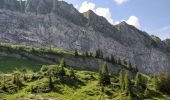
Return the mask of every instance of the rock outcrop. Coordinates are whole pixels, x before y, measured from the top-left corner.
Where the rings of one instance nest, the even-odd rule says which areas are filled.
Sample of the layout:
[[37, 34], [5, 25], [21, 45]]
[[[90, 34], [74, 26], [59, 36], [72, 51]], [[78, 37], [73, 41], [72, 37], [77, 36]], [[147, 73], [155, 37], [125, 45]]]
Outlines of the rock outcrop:
[[114, 26], [109, 23], [106, 19], [100, 16], [97, 16], [94, 12], [90, 11], [86, 12], [82, 14], [77, 11], [72, 5], [67, 3], [63, 1], [53, 0], [29, 0], [20, 2], [16, 0], [0, 0], [0, 42], [9, 42], [15, 44], [19, 44], [39, 46], [52, 46], [72, 50], [78, 49], [84, 51], [93, 51], [100, 48], [104, 53], [104, 54], [108, 56], [112, 54], [123, 59], [130, 60], [138, 65], [138, 69], [142, 72], [149, 73], [155, 73], [161, 70], [165, 70], [170, 72], [170, 55], [169, 42], [160, 41], [156, 41], [150, 36], [145, 32], [141, 31], [134, 27], [123, 22], [118, 25]]

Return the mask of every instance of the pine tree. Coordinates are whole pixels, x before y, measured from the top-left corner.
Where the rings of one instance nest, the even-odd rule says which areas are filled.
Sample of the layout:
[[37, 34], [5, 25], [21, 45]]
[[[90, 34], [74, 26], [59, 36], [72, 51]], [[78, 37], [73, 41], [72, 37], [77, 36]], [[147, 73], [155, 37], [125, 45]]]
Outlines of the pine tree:
[[100, 85], [105, 86], [106, 85], [110, 85], [111, 84], [110, 79], [110, 78], [107, 65], [106, 62], [102, 67], [100, 71], [99, 72], [99, 81]]
[[128, 61], [127, 67], [130, 71], [132, 68], [132, 66], [130, 61]]
[[98, 48], [95, 52], [95, 58], [99, 58], [100, 56], [100, 50]]
[[61, 76], [65, 76], [65, 72], [64, 67], [66, 67], [66, 64], [64, 59], [62, 59], [60, 63], [60, 67], [59, 74]]
[[89, 57], [89, 55], [87, 51], [85, 53], [86, 58], [87, 57]]
[[121, 60], [122, 59], [118, 58], [117, 63], [119, 65], [121, 65]]
[[123, 64], [127, 66], [127, 62], [124, 58], [123, 63]]
[[146, 85], [142, 75], [138, 72], [137, 73], [135, 79], [135, 86], [137, 89], [144, 90], [146, 89]]
[[115, 64], [115, 59], [113, 55], [111, 55], [111, 59], [110, 59], [112, 64]]
[[102, 50], [99, 50], [99, 58], [103, 59], [103, 54]]
[[136, 74], [135, 81], [135, 86], [138, 88], [136, 89], [141, 89], [141, 87], [142, 77], [140, 73], [139, 72]]
[[159, 90], [159, 83], [158, 78], [155, 74], [152, 79], [152, 83], [155, 89], [155, 90]]
[[78, 51], [76, 49], [74, 54], [76, 55], [74, 56], [78, 56]]
[[133, 68], [134, 72], [138, 72], [138, 69], [136, 64], [134, 64]]
[[66, 63], [64, 59], [64, 57], [60, 62], [60, 67], [66, 67]]
[[54, 85], [53, 87], [52, 77], [53, 76], [49, 75], [48, 80], [48, 84], [50, 89], [53, 89]]
[[131, 81], [129, 75], [129, 73], [127, 71], [124, 78], [125, 86], [125, 91], [127, 96], [129, 93], [131, 93]]
[[70, 68], [70, 75], [69, 76], [74, 79], [76, 79], [75, 73], [73, 69], [74, 68]]
[[121, 90], [124, 90], [125, 88], [124, 76], [124, 72], [122, 70], [119, 74], [119, 81], [121, 88]]
[[13, 75], [13, 84], [14, 84], [20, 87], [23, 85], [20, 79], [20, 73], [18, 72], [14, 72]]

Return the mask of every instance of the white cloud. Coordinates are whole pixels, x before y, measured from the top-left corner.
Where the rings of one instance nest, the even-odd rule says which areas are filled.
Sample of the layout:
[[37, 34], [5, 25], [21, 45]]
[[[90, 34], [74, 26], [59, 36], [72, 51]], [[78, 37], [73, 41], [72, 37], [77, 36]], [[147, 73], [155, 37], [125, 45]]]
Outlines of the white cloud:
[[110, 10], [108, 9], [110, 8], [97, 8], [95, 11], [95, 12], [97, 15], [105, 17], [112, 25], [113, 23], [113, 21]]
[[130, 25], [132, 25], [138, 28], [140, 28], [140, 26], [139, 19], [135, 16], [130, 16], [128, 20], [126, 22]]
[[120, 5], [121, 4], [122, 4], [128, 1], [129, 0], [112, 0], [115, 2]]
[[80, 14], [81, 13], [85, 12], [89, 10], [93, 10], [94, 12], [95, 8], [95, 4], [90, 2], [89, 3], [86, 1], [84, 1], [81, 5], [79, 9]]
[[79, 6], [80, 5], [75, 4], [77, 5], [73, 5], [77, 10]]
[[79, 12], [82, 13], [87, 11], [90, 10], [94, 11], [97, 15], [105, 17], [112, 25], [113, 23], [113, 21], [110, 10], [108, 9], [110, 8], [105, 8], [97, 7], [96, 9], [96, 5], [94, 3], [90, 2], [84, 1], [81, 5], [79, 9]]
[[[105, 8], [97, 7], [96, 6], [94, 3], [90, 2], [84, 1], [79, 8], [79, 12], [82, 13], [87, 11], [90, 10], [94, 11], [97, 15], [102, 16], [108, 20], [109, 23], [110, 21], [110, 23], [115, 25], [116, 24], [120, 23], [121, 21], [114, 21], [116, 22], [113, 21], [111, 13], [109, 8]], [[139, 19], [135, 16], [130, 16], [128, 20], [122, 20], [122, 21], [126, 21], [129, 25], [132, 25], [138, 28], [140, 28], [140, 26]], [[125, 2], [126, 1], [128, 0], [116, 0], [119, 1], [121, 3]]]
[[123, 21], [125, 21], [127, 24], [135, 26], [135, 27], [140, 29], [140, 23], [138, 17], [134, 16], [130, 16], [128, 19], [128, 20], [115, 21], [114, 24], [114, 25], [118, 24]]

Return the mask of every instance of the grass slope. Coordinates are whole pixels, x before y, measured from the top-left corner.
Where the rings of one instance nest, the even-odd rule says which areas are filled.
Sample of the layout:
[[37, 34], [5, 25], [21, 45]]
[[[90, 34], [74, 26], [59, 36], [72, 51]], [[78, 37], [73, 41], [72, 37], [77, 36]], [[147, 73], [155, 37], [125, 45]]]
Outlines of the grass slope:
[[21, 59], [10, 57], [0, 57], [0, 72], [4, 72], [4, 73], [8, 72], [12, 72], [13, 71], [16, 69], [23, 69], [23, 68], [36, 71], [40, 69], [42, 65], [45, 65], [46, 63], [30, 59]]
[[[77, 81], [70, 79], [67, 77], [64, 78], [64, 81], [61, 81], [61, 79], [53, 77], [52, 79], [53, 81], [54, 87], [52, 91], [48, 91], [48, 77], [44, 77], [33, 80], [29, 82], [23, 81], [22, 81], [24, 85], [17, 93], [12, 94], [1, 92], [0, 93], [0, 98], [3, 98], [3, 100], [49, 100], [128, 100], [127, 98], [122, 91], [121, 91], [119, 82], [118, 81], [118, 77], [116, 76], [112, 76], [111, 79], [112, 82], [111, 85], [107, 86], [104, 87], [104, 91], [100, 91], [102, 90], [98, 83], [98, 78], [99, 74], [96, 72], [86, 70], [86, 71], [81, 69], [78, 69], [74, 70], [76, 76], [79, 81]], [[144, 99], [145, 98], [141, 99], [142, 100], [169, 100], [170, 98], [167, 96], [162, 94], [162, 95], [155, 96], [153, 95], [152, 97]], [[39, 87], [40, 89], [41, 90], [37, 92], [39, 93], [32, 93], [27, 90], [29, 90], [33, 87]], [[68, 66], [66, 69], [65, 67], [66, 75], [69, 75], [70, 68], [69, 70]], [[38, 73], [37, 71], [36, 73], [33, 73], [31, 74], [36, 76]], [[139, 98], [134, 98], [131, 100], [140, 100]], [[53, 66], [57, 66], [55, 65], [50, 65]], [[0, 81], [1, 84], [3, 82], [1, 81]], [[11, 82], [9, 81], [6, 84]], [[49, 68], [51, 67], [49, 66], [48, 66]]]

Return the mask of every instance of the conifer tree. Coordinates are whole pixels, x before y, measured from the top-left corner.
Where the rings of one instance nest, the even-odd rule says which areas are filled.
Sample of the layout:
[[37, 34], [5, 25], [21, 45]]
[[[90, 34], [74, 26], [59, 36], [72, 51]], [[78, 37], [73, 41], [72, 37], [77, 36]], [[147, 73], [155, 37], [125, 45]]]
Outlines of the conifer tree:
[[65, 76], [65, 72], [64, 67], [66, 67], [66, 64], [64, 59], [62, 59], [60, 63], [60, 67], [59, 74], [61, 76]]
[[109, 72], [108, 71], [108, 67], [106, 63], [102, 66], [102, 67], [99, 73], [99, 81], [100, 85], [105, 86], [106, 85], [110, 85], [111, 84], [110, 79]]
[[123, 64], [127, 66], [127, 62], [124, 58], [123, 63]]
[[119, 74], [119, 81], [121, 88], [121, 90], [124, 90], [125, 88], [124, 76], [124, 72], [122, 70]]
[[129, 73], [127, 71], [124, 78], [125, 85], [125, 89], [126, 95], [130, 95], [128, 94], [131, 93], [131, 81], [129, 75]]
[[125, 89], [126, 91], [130, 91], [130, 87], [131, 81], [130, 80], [129, 73], [127, 71], [124, 78], [125, 85]]
[[110, 59], [112, 64], [115, 64], [115, 59], [113, 55], [111, 55], [111, 59]]
[[117, 60], [117, 64], [120, 65], [121, 65], [121, 59], [119, 57]]
[[53, 87], [52, 77], [53, 76], [49, 75], [48, 80], [48, 84], [50, 89], [53, 89], [54, 85]]
[[142, 77], [140, 73], [139, 72], [136, 74], [135, 81], [135, 86], [138, 88], [136, 89], [141, 89], [141, 87]]
[[70, 75], [69, 76], [74, 79], [76, 79], [75, 73], [73, 69], [74, 68], [70, 68]]
[[143, 77], [138, 71], [135, 78], [135, 86], [137, 89], [144, 90], [146, 89], [146, 85]]
[[66, 67], [66, 63], [64, 59], [65, 58], [61, 59], [60, 63], [60, 67]]
[[74, 56], [78, 56], [78, 51], [76, 49], [74, 54], [76, 55]]
[[20, 73], [18, 72], [14, 72], [13, 75], [13, 84], [17, 85], [17, 86], [21, 87], [22, 83], [20, 79]]
[[127, 66], [127, 67], [130, 71], [132, 69], [132, 65], [130, 61], [128, 61]]
[[89, 57], [89, 55], [87, 51], [85, 53], [86, 58], [87, 57]]
[[134, 64], [133, 68], [134, 72], [138, 72], [138, 69], [136, 64]]
[[100, 50], [98, 48], [95, 52], [95, 58], [99, 58], [100, 56]]

